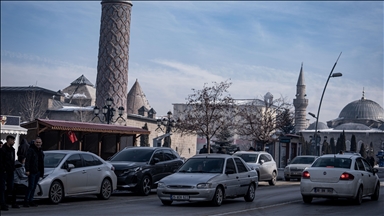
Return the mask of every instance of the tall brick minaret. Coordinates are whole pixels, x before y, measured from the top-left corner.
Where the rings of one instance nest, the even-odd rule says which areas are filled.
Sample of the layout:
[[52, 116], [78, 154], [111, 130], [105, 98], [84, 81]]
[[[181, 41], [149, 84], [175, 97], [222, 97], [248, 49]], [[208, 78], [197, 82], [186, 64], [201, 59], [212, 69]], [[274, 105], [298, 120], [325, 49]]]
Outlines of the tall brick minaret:
[[101, 0], [102, 10], [100, 32], [99, 47], [97, 73], [96, 84], [96, 105], [101, 108], [106, 104], [106, 99], [110, 97], [113, 98], [113, 104], [112, 106], [116, 108], [122, 106], [126, 110], [127, 101], [128, 73], [129, 47], [130, 32], [131, 12], [132, 5], [131, 1], [119, 0]]
[[306, 109], [308, 105], [308, 99], [304, 98], [306, 97], [306, 88], [305, 84], [303, 68], [303, 64], [302, 64], [297, 84], [296, 97], [297, 98], [293, 100], [293, 102], [295, 109], [295, 132], [298, 133], [302, 130], [306, 129]]

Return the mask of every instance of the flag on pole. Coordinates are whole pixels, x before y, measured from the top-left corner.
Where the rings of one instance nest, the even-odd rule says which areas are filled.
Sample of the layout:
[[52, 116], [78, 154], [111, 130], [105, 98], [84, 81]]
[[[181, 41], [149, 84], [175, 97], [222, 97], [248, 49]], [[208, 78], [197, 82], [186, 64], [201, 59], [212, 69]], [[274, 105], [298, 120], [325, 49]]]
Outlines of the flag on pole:
[[79, 141], [78, 140], [74, 132], [70, 131], [69, 130], [67, 134], [68, 136], [68, 137], [71, 142], [72, 143], [77, 142], [75, 141]]

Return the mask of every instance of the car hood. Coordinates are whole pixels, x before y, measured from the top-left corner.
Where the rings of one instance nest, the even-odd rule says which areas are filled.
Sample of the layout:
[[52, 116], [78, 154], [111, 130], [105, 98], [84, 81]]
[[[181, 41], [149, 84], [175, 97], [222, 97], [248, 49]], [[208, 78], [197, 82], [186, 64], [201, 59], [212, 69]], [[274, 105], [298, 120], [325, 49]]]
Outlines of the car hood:
[[222, 174], [214, 173], [182, 173], [178, 172], [168, 176], [160, 180], [160, 182], [162, 182], [168, 185], [172, 185], [176, 184], [181, 185], [179, 184], [188, 185], [195, 185], [199, 183], [203, 183], [207, 182], [213, 178]]
[[108, 161], [108, 163], [112, 164], [114, 166], [115, 170], [121, 170], [129, 168], [138, 167], [144, 166], [148, 164], [145, 162], [137, 162], [121, 161]]
[[48, 175], [54, 172], [55, 168], [44, 168], [44, 175]]

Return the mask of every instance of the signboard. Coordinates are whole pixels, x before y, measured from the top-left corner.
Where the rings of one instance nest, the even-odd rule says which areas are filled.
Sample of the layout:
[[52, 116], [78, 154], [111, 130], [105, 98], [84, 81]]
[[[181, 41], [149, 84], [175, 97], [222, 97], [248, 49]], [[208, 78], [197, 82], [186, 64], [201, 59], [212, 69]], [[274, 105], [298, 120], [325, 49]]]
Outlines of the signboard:
[[280, 139], [279, 139], [281, 143], [290, 143], [291, 139], [288, 137], [280, 137]]

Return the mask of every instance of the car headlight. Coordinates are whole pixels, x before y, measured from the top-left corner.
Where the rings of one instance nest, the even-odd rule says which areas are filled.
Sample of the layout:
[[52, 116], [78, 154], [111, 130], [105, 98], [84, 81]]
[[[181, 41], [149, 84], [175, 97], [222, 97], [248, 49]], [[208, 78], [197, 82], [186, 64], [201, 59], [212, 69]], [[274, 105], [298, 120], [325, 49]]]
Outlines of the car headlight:
[[209, 188], [213, 185], [210, 183], [201, 183], [197, 184], [197, 186], [198, 189], [204, 189]]
[[135, 172], [135, 173], [140, 171], [143, 169], [140, 167], [135, 167], [137, 168], [133, 168], [125, 170], [121, 175], [124, 175], [131, 172]]
[[157, 187], [158, 188], [165, 188], [166, 186], [166, 184], [162, 182], [158, 182]]
[[44, 179], [50, 174], [44, 174], [42, 178], [43, 179]]

